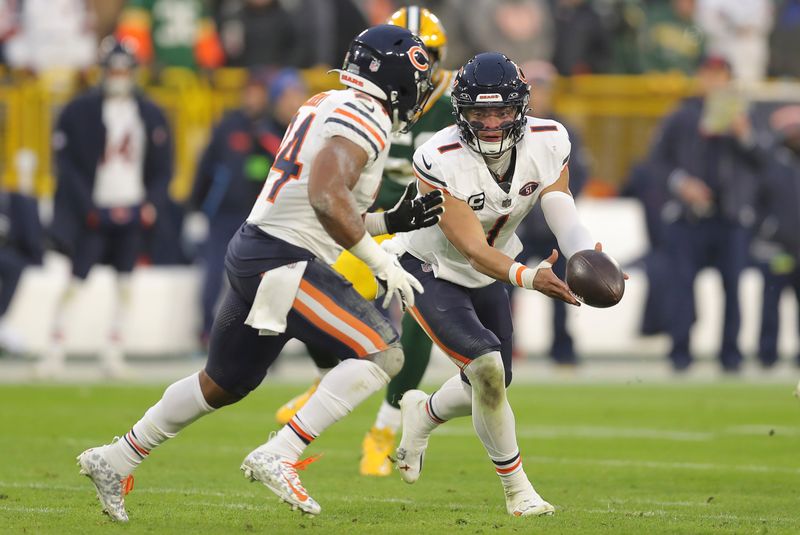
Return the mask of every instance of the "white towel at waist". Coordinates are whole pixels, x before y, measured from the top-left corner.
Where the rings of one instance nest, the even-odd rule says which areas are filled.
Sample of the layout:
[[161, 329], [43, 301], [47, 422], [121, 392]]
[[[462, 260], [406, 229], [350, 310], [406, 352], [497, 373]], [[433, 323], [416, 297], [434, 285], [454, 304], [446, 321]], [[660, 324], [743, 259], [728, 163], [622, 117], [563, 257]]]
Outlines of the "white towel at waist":
[[259, 330], [259, 336], [272, 336], [285, 332], [287, 325], [287, 317], [294, 301], [303, 275], [307, 265], [307, 260], [293, 263], [268, 271], [263, 275], [245, 324]]

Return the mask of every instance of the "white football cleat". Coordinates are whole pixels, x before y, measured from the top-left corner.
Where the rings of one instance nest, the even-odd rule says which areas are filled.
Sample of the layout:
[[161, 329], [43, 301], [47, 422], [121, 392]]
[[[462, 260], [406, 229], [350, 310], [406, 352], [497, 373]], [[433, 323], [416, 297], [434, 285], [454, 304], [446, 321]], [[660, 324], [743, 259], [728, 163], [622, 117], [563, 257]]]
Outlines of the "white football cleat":
[[399, 402], [401, 410], [402, 426], [402, 437], [396, 452], [397, 466], [402, 478], [406, 483], [413, 484], [420, 478], [424, 456], [431, 430], [425, 408], [425, 404], [428, 398], [427, 394], [419, 390], [410, 390], [405, 393]]
[[554, 514], [555, 510], [554, 506], [547, 502], [530, 486], [529, 488], [506, 496], [506, 503], [508, 513], [513, 516], [535, 516], [550, 515]]
[[103, 508], [103, 512], [109, 515], [111, 519], [120, 522], [125, 522], [129, 520], [125, 509], [124, 498], [133, 488], [133, 475], [124, 476], [116, 472], [105, 459], [102, 453], [104, 446], [86, 450], [77, 457], [80, 473], [90, 478], [96, 489], [97, 496]]
[[246, 477], [252, 481], [259, 481], [278, 496], [285, 502], [291, 505], [293, 510], [299, 509], [307, 514], [316, 515], [321, 512], [321, 507], [308, 493], [301, 483], [297, 470], [304, 470], [308, 464], [316, 461], [318, 457], [311, 457], [301, 461], [293, 462], [282, 456], [267, 451], [264, 446], [260, 446], [248, 455], [240, 466]]

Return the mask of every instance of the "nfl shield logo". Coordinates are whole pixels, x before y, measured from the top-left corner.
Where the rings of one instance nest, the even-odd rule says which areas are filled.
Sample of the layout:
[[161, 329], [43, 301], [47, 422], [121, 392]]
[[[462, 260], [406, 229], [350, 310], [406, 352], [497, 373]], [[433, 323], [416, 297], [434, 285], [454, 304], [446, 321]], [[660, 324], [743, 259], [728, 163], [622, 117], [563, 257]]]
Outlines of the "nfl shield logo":
[[370, 72], [376, 72], [380, 67], [380, 61], [377, 59], [372, 59], [372, 60], [368, 67]]
[[507, 198], [502, 201], [502, 207], [505, 208], [511, 206], [512, 200], [509, 198]]

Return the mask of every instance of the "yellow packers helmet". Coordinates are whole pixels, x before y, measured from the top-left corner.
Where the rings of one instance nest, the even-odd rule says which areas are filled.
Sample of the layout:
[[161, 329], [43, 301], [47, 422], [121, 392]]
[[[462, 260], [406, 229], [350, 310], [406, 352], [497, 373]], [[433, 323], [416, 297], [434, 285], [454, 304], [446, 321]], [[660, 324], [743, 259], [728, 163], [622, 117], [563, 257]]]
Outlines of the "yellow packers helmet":
[[419, 37], [425, 45], [431, 57], [435, 73], [438, 66], [444, 59], [446, 51], [447, 38], [445, 30], [438, 17], [426, 8], [412, 5], [400, 8], [389, 17], [387, 24], [403, 27]]

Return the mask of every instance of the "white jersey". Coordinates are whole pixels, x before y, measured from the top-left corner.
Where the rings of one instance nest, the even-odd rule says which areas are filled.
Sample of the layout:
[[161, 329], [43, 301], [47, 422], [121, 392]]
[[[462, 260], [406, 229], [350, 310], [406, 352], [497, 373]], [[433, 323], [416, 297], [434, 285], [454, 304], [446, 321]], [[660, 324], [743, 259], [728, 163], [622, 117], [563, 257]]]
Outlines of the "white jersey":
[[92, 196], [94, 204], [101, 208], [139, 205], [146, 199], [146, 190], [144, 182], [144, 166], [146, 139], [145, 127], [134, 96], [121, 98], [104, 98], [102, 111], [103, 121], [106, 132], [106, 147], [101, 161], [98, 163]]
[[308, 100], [298, 111], [288, 128], [262, 191], [246, 220], [269, 234], [310, 251], [331, 265], [343, 250], [323, 228], [308, 200], [308, 184], [312, 163], [328, 137], [341, 136], [363, 148], [368, 156], [368, 162], [352, 191], [358, 210], [365, 214], [377, 195], [390, 145], [391, 120], [381, 103], [367, 95], [352, 89], [323, 92]]
[[[570, 143], [566, 130], [560, 123], [550, 120], [528, 117], [523, 138], [516, 146], [516, 153], [506, 175], [513, 172], [508, 193], [496, 182], [483, 157], [469, 148], [460, 138], [457, 126], [446, 127], [416, 150], [413, 160], [413, 167], [418, 180], [467, 203], [479, 219], [490, 245], [514, 259], [523, 248], [514, 231], [533, 207], [542, 190], [556, 182], [569, 159]], [[454, 246], [450, 243], [438, 225], [397, 236], [398, 240], [409, 253], [431, 265], [436, 277], [465, 287], [476, 288], [491, 284], [494, 279], [476, 271]]]

